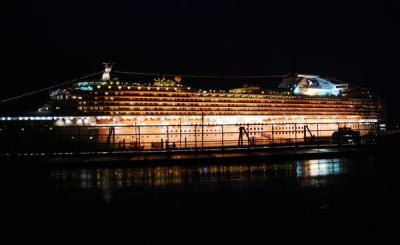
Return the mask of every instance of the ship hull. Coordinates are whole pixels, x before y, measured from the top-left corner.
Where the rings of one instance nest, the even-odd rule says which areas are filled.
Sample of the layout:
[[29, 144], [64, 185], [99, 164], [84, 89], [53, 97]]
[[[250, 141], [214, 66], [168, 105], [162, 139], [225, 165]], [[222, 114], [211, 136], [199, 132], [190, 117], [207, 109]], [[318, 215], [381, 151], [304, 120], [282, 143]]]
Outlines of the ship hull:
[[145, 150], [238, 147], [291, 143], [305, 143], [309, 140], [317, 140], [321, 143], [329, 143], [333, 133], [337, 132], [339, 128], [347, 127], [360, 132], [361, 136], [376, 134], [378, 119], [365, 117], [357, 115], [352, 116], [322, 115], [305, 116], [301, 115], [282, 116], [260, 115], [248, 116], [216, 116], [212, 115], [200, 116], [164, 115], [166, 116], [81, 116], [67, 117], [35, 118], [30, 117], [15, 121], [11, 120], [3, 121], [1, 134], [8, 144], [2, 148], [12, 150], [14, 145], [19, 145], [19, 149], [34, 149], [38, 152], [42, 149], [81, 151], [118, 150]]

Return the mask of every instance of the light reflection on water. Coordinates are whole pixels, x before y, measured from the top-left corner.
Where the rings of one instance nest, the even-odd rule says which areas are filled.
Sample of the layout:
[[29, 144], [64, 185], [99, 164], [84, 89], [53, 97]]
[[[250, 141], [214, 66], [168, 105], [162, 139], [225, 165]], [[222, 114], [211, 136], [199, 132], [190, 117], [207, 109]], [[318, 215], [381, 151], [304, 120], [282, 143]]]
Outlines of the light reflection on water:
[[312, 160], [298, 161], [296, 165], [297, 166], [296, 170], [298, 178], [299, 177], [310, 177], [325, 176], [330, 175], [339, 174], [344, 172], [344, 167], [343, 160], [339, 159], [315, 159], [317, 160]]
[[157, 188], [162, 189], [171, 186], [186, 186], [195, 184], [206, 185], [230, 184], [234, 186], [238, 184], [265, 180], [279, 177], [297, 179], [304, 182], [303, 184], [318, 185], [324, 184], [325, 178], [321, 177], [346, 173], [348, 169], [344, 159], [321, 159], [317, 160], [308, 160], [278, 163], [241, 164], [233, 165], [216, 165], [218, 164], [199, 166], [179, 166], [120, 168], [109, 168], [65, 170], [55, 170], [51, 171], [50, 176], [52, 187], [57, 188], [105, 189], [132, 188]]

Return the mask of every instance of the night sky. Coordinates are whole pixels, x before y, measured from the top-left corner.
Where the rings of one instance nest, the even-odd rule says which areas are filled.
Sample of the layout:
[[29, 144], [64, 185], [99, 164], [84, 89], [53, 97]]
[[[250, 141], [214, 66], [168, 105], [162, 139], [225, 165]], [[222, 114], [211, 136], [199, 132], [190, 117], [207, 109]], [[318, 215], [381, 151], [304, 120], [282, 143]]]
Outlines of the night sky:
[[[149, 0], [143, 1], [21, 1], [10, 6], [2, 6], [1, 16], [2, 44], [1, 56], [2, 76], [0, 97], [4, 98], [47, 86], [100, 70], [104, 61], [116, 62], [116, 70], [148, 72], [230, 75], [278, 75], [292, 72], [316, 74], [333, 77], [367, 87], [388, 100], [390, 120], [400, 121], [400, 117], [397, 113], [399, 84], [398, 73], [400, 52], [398, 32], [398, 25], [400, 5], [394, 1], [256, 1], [186, 1], [182, 0], [162, 1]], [[195, 87], [231, 87], [254, 81], [200, 80], [190, 80], [185, 81]], [[268, 79], [256, 81], [267, 84], [273, 83]]]

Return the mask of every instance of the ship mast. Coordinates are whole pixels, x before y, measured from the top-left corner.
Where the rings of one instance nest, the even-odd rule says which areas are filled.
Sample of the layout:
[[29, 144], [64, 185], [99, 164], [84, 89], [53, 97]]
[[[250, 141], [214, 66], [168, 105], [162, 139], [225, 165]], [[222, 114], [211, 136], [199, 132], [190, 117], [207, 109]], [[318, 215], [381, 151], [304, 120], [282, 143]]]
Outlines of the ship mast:
[[104, 73], [103, 71], [102, 77], [102, 81], [109, 81], [111, 79], [110, 74], [112, 69], [113, 63], [103, 63], [105, 66]]

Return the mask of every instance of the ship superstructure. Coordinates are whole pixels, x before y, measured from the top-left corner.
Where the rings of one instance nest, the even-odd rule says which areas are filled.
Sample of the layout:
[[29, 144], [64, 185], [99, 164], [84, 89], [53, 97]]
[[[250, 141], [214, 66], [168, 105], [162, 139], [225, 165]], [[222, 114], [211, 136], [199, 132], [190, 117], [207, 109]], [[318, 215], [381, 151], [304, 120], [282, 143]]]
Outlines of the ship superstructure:
[[[335, 84], [326, 79], [309, 75], [299, 75], [291, 82], [283, 81], [279, 87], [288, 90], [274, 91], [264, 90], [260, 87], [255, 86], [232, 89], [228, 91], [220, 90], [206, 90], [202, 89], [196, 90], [182, 84], [180, 76], [170, 80], [165, 78], [155, 79], [152, 84], [125, 82], [110, 78], [108, 67], [101, 80], [95, 81], [79, 82], [66, 89], [53, 91], [51, 95], [53, 101], [51, 109], [55, 115], [65, 111], [77, 115], [86, 115], [103, 117], [110, 116], [124, 118], [129, 118], [123, 116], [151, 116], [221, 116], [228, 119], [222, 121], [228, 123], [231, 116], [242, 116], [246, 123], [246, 117], [255, 116], [265, 117], [261, 122], [270, 122], [275, 118], [284, 116], [304, 118], [306, 120], [315, 118], [326, 119], [333, 118], [347, 120], [358, 119], [375, 120], [380, 118], [381, 107], [369, 92], [362, 95], [354, 96], [347, 95], [348, 91], [348, 84]], [[181, 122], [185, 121], [182, 117]]]

